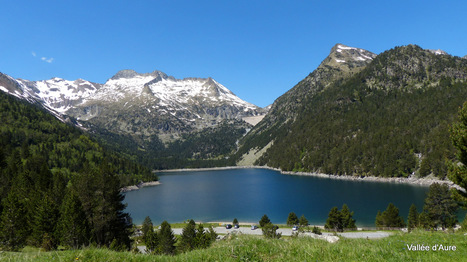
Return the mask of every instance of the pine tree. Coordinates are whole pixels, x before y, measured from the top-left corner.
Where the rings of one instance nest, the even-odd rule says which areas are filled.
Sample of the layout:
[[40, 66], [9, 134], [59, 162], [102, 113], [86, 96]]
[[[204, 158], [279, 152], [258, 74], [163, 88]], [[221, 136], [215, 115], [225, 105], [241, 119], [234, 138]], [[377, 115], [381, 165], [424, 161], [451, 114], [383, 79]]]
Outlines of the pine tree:
[[195, 227], [196, 227], [195, 222], [191, 219], [187, 225], [183, 228], [180, 240], [179, 248], [183, 251], [189, 251], [194, 249], [196, 243], [195, 243], [197, 235]]
[[146, 252], [148, 253], [152, 253], [156, 254], [158, 253], [159, 241], [159, 237], [158, 232], [154, 232], [153, 230], [148, 230], [150, 231], [147, 231], [145, 239], [146, 248]]
[[233, 222], [234, 226], [235, 225], [239, 223], [236, 217], [235, 219], [234, 217]]
[[281, 237], [281, 233], [277, 233], [278, 226], [277, 228], [277, 226], [272, 224], [273, 223], [268, 223], [262, 226], [262, 232], [264, 237], [269, 238], [278, 239]]
[[196, 228], [195, 246], [197, 248], [205, 248], [209, 247], [210, 243], [211, 243], [210, 238], [206, 233], [202, 224], [199, 224], [197, 230]]
[[147, 216], [144, 220], [142, 226], [143, 241], [146, 243], [147, 241], [148, 232], [150, 231], [154, 232], [153, 224], [149, 216]]
[[342, 223], [344, 229], [348, 229], [353, 230], [357, 228], [355, 222], [356, 224], [356, 220], [352, 218], [354, 214], [354, 212], [351, 212], [347, 205], [345, 204], [344, 203], [340, 212]]
[[120, 191], [120, 183], [114, 172], [109, 166], [109, 162], [105, 159], [98, 168], [94, 170], [88, 170], [84, 173], [77, 176], [73, 182], [75, 192], [77, 192], [93, 234], [93, 238], [99, 246], [109, 246], [115, 238], [119, 247], [123, 245], [130, 249], [131, 243], [130, 237], [132, 228], [132, 222], [128, 213], [123, 212], [125, 208], [123, 201], [125, 196]]
[[57, 226], [57, 234], [60, 240], [61, 245], [75, 249], [89, 244], [90, 235], [90, 231], [88, 222], [79, 199], [73, 191], [69, 190], [65, 196], [65, 197], [60, 208], [60, 217]]
[[435, 183], [430, 186], [429, 190], [425, 199], [424, 211], [427, 215], [431, 223], [433, 229], [435, 229], [440, 226], [444, 229], [448, 227], [453, 227], [457, 221], [457, 217], [456, 213], [458, 208], [457, 204], [451, 196], [451, 192], [446, 184], [442, 185], [438, 183]]
[[409, 212], [407, 220], [407, 225], [409, 233], [412, 229], [419, 227], [419, 215], [416, 206], [413, 204], [412, 204], [409, 210]]
[[380, 228], [384, 226], [384, 223], [381, 211], [378, 210], [375, 220], [375, 226], [378, 228]]
[[175, 252], [175, 244], [176, 240], [170, 225], [167, 221], [163, 221], [161, 225], [161, 229], [158, 233], [158, 240], [159, 242], [157, 250], [159, 254], [173, 255]]
[[462, 207], [467, 207], [467, 140], [467, 102], [465, 102], [463, 106], [460, 110], [458, 115], [459, 119], [459, 122], [453, 124], [450, 130], [451, 134], [451, 139], [453, 143], [457, 150], [457, 154], [456, 155], [458, 160], [461, 164], [452, 163], [449, 168], [448, 176], [450, 180], [465, 190], [455, 190], [453, 197], [459, 202]]
[[43, 198], [39, 200], [34, 212], [32, 227], [32, 237], [34, 241], [36, 246], [41, 246], [44, 240], [43, 237], [47, 235], [47, 248], [54, 249], [57, 247], [58, 241], [55, 236], [55, 231], [59, 216], [58, 208], [51, 198], [46, 193]]
[[299, 219], [299, 225], [302, 226], [308, 226], [309, 222], [303, 214], [302, 215]]
[[293, 212], [290, 212], [287, 219], [287, 225], [291, 226], [293, 225], [297, 225], [299, 223], [297, 215]]
[[395, 227], [400, 228], [405, 226], [405, 223], [403, 219], [399, 214], [399, 210], [394, 204], [390, 203], [389, 202], [387, 209], [380, 214], [378, 218], [378, 214], [377, 216], [377, 227]]
[[271, 222], [267, 215], [265, 213], [260, 220], [259, 223], [260, 227], [262, 227], [269, 223], [271, 223]]
[[212, 225], [210, 225], [209, 228], [208, 235], [211, 243], [212, 243], [217, 240], [218, 235], [215, 231]]
[[2, 213], [0, 217], [0, 239], [3, 246], [6, 250], [17, 251], [23, 247], [26, 243], [26, 239], [29, 235], [28, 223], [27, 218], [24, 214], [26, 213], [26, 209], [24, 205], [20, 200], [20, 198], [15, 190], [11, 190], [7, 197], [8, 198], [3, 199], [3, 209]]
[[424, 210], [423, 212], [419, 214], [419, 226], [424, 229], [430, 229], [435, 227], [433, 223], [430, 219], [428, 215]]
[[325, 226], [326, 229], [330, 229], [336, 231], [341, 231], [343, 230], [343, 226], [340, 212], [337, 207], [333, 207], [330, 211], [327, 218]]

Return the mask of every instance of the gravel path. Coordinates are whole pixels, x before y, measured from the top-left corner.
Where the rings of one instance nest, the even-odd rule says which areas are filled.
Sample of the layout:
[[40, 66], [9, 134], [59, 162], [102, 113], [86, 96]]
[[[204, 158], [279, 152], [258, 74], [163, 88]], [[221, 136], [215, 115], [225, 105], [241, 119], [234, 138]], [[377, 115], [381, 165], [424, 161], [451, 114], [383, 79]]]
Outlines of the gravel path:
[[[350, 232], [338, 233], [338, 235], [347, 238], [360, 238], [377, 239], [387, 237], [392, 234], [389, 232], [378, 231], [376, 232]], [[227, 229], [224, 227], [214, 227], [215, 232], [219, 234], [238, 233], [253, 235], [262, 235], [262, 232], [260, 228], [253, 230], [249, 227], [241, 227], [238, 229], [230, 228], [232, 229]], [[293, 231], [289, 228], [280, 228], [276, 231], [279, 233], [282, 233], [283, 236], [291, 236]], [[175, 235], [181, 235], [182, 231], [182, 227], [173, 229]], [[334, 234], [325, 232], [323, 235], [331, 236]], [[306, 236], [310, 233], [305, 233]]]

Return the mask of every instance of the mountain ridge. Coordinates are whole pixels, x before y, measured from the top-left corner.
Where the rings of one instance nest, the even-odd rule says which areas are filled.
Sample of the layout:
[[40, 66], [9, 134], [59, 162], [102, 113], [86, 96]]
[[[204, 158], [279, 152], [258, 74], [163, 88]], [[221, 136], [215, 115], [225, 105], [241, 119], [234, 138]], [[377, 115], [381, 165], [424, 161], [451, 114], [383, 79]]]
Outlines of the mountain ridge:
[[[425, 176], [431, 173], [442, 178], [446, 173], [445, 160], [454, 159], [454, 150], [449, 140], [448, 125], [455, 119], [458, 107], [467, 99], [467, 61], [449, 55], [437, 54], [414, 45], [392, 48], [380, 54], [357, 71], [344, 76], [337, 70], [326, 70], [337, 48], [333, 48], [330, 54], [317, 69], [282, 96], [276, 100], [267, 116], [250, 131], [241, 141], [236, 155], [237, 163], [242, 164], [247, 163], [259, 165], [265, 165], [287, 171], [319, 172], [338, 175], [408, 176], [414, 174]], [[323, 73], [328, 73], [326, 79], [331, 81], [320, 82]]]

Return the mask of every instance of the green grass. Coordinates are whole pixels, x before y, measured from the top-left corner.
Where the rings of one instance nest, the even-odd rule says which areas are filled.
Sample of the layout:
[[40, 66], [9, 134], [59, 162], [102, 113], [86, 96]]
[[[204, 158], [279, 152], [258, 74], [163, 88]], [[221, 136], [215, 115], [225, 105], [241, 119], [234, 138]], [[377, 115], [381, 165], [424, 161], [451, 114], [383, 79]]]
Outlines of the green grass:
[[[244, 235], [237, 235], [228, 240], [217, 241], [210, 248], [203, 250], [197, 250], [175, 256], [159, 256], [136, 254], [129, 252], [116, 252], [105, 249], [90, 248], [81, 250], [46, 252], [41, 252], [37, 249], [27, 249], [22, 252], [4, 252], [0, 254], [0, 261], [458, 261], [464, 261], [467, 256], [467, 237], [462, 233], [451, 234], [439, 232], [416, 231], [412, 233], [397, 233], [387, 238], [377, 240], [357, 239], [348, 239], [342, 238], [336, 243], [332, 244], [327, 242], [306, 237], [271, 240], [256, 236]], [[407, 244], [421, 244], [431, 246], [438, 244], [456, 246], [457, 251], [411, 251], [407, 250]]]

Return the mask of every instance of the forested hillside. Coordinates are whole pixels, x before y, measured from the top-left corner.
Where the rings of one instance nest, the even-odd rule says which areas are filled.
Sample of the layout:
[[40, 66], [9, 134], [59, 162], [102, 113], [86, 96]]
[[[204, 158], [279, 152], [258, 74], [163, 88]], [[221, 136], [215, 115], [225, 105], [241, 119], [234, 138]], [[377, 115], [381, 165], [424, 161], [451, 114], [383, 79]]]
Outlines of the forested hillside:
[[129, 246], [129, 238], [131, 219], [128, 214], [124, 213], [123, 196], [119, 189], [124, 185], [133, 184], [140, 181], [158, 179], [147, 168], [121, 157], [116, 153], [105, 150], [95, 141], [76, 127], [61, 122], [41, 108], [0, 92], [0, 195], [1, 199], [0, 210], [0, 244], [9, 249], [17, 249], [26, 244], [54, 249], [58, 244], [77, 247], [92, 242], [101, 245], [109, 245], [113, 240], [119, 247]]
[[[454, 158], [454, 149], [449, 139], [449, 126], [456, 117], [460, 106], [467, 100], [467, 60], [447, 55], [436, 55], [417, 46], [411, 45], [392, 49], [380, 54], [360, 72], [335, 81], [320, 90], [309, 88], [308, 95], [303, 94], [308, 82], [301, 82], [286, 95], [295, 99], [277, 99], [284, 104], [281, 108], [292, 108], [293, 112], [271, 111], [276, 116], [269, 116], [262, 120], [270, 123], [260, 123], [242, 142], [237, 158], [252, 149], [262, 148], [269, 144], [270, 148], [255, 163], [288, 170], [311, 171], [342, 175], [407, 176], [415, 172], [423, 176], [433, 174], [439, 177], [444, 177], [447, 171], [445, 161]], [[298, 102], [294, 93], [302, 93]]]
[[233, 119], [226, 120], [213, 127], [205, 128], [195, 132], [183, 134], [178, 140], [165, 144], [155, 135], [151, 136], [149, 141], [144, 142], [144, 147], [134, 137], [112, 133], [94, 126], [92, 135], [102, 144], [106, 147], [119, 152], [145, 166], [152, 169], [202, 168], [211, 167], [231, 166], [235, 165], [235, 161], [230, 156], [237, 148], [236, 142], [243, 137], [248, 129], [252, 128], [252, 126], [240, 120]]

